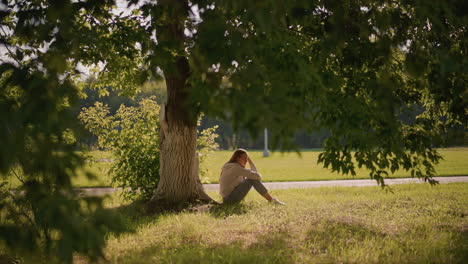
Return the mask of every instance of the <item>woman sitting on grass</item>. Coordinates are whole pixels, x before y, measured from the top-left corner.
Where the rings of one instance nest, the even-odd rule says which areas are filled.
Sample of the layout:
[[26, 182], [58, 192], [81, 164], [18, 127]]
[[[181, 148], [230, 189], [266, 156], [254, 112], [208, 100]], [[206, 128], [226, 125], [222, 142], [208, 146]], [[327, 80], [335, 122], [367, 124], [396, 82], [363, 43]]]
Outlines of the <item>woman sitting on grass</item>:
[[[231, 158], [222, 168], [219, 182], [220, 184], [220, 193], [223, 198], [223, 203], [238, 203], [245, 197], [251, 188], [253, 186], [257, 192], [270, 202], [284, 205], [286, 204], [271, 196], [261, 181], [261, 174], [257, 172], [257, 170], [254, 164], [248, 155], [247, 151], [243, 149], [237, 149], [233, 154]], [[248, 161], [250, 169], [245, 168]]]

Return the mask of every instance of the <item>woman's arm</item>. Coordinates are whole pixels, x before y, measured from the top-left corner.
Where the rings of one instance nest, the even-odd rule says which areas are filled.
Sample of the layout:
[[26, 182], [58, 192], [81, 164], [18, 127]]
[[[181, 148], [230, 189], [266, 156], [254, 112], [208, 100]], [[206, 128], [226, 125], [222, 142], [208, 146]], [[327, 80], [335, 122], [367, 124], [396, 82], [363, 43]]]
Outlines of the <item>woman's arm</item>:
[[255, 165], [252, 160], [251, 160], [249, 156], [248, 155], [247, 160], [251, 169], [251, 171], [257, 172], [257, 169]]
[[249, 163], [250, 169], [245, 168], [239, 165], [234, 167], [235, 171], [235, 174], [243, 176], [244, 178], [256, 180], [261, 180], [262, 177], [260, 173], [258, 173], [254, 164], [251, 159], [247, 156], [247, 162]]

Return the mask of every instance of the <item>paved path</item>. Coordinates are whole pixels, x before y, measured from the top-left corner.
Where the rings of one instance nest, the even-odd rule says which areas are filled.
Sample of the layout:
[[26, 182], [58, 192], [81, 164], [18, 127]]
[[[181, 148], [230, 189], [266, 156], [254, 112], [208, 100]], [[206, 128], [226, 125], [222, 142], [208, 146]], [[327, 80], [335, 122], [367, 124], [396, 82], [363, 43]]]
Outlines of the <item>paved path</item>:
[[[319, 181], [311, 181], [279, 182], [264, 182], [264, 185], [269, 189], [289, 189], [306, 188], [329, 187], [354, 187], [377, 186], [376, 180], [367, 179], [362, 180], [341, 180]], [[116, 190], [113, 188], [81, 188], [80, 190], [86, 195], [94, 195], [92, 196], [111, 194]], [[424, 181], [413, 178], [400, 178], [396, 179], [385, 179], [385, 183], [388, 185], [403, 184], [416, 183], [414, 184], [425, 183]], [[457, 182], [468, 182], [468, 176], [454, 176], [452, 177], [433, 177], [441, 184]], [[219, 184], [204, 184], [205, 190], [218, 191], [219, 189]]]

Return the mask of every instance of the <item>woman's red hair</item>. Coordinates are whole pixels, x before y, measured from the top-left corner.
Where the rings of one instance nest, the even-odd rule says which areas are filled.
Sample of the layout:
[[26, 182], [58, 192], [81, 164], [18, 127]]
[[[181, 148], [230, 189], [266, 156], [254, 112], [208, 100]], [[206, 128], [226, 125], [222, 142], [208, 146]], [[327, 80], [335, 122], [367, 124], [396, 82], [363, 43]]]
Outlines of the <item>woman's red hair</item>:
[[247, 151], [243, 149], [236, 149], [230, 159], [227, 163], [237, 163], [237, 161], [242, 155], [247, 154]]

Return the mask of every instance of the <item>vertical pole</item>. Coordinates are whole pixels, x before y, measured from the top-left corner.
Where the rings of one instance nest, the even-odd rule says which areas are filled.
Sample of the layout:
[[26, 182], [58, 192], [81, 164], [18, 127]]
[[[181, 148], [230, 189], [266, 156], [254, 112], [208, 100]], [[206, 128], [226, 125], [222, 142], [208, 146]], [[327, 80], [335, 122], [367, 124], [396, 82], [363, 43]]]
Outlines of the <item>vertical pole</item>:
[[264, 146], [263, 157], [269, 157], [268, 144], [268, 131], [266, 127], [264, 130]]

